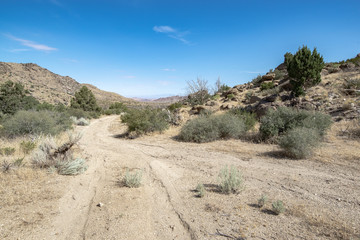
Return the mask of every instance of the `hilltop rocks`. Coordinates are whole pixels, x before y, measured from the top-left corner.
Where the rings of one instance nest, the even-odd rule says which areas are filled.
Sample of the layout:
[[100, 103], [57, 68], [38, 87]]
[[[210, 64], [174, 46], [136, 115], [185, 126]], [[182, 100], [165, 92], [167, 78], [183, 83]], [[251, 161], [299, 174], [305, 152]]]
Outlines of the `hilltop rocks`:
[[271, 81], [275, 79], [275, 73], [267, 73], [267, 74], [262, 76], [262, 81]]

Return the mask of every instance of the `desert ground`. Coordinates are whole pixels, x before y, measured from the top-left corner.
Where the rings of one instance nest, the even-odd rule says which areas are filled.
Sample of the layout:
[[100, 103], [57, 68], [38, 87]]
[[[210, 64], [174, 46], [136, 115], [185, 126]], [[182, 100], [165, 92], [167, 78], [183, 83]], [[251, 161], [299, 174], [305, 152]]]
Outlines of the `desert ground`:
[[[360, 239], [360, 142], [346, 137], [339, 137], [335, 125], [323, 144], [310, 159], [302, 160], [292, 160], [283, 156], [276, 145], [257, 143], [244, 140], [227, 140], [201, 144], [178, 142], [175, 137], [180, 128], [172, 128], [161, 134], [146, 135], [136, 139], [129, 139], [122, 137], [127, 128], [119, 120], [119, 116], [109, 116], [92, 121], [89, 126], [77, 127], [76, 131], [82, 132], [83, 136], [79, 143], [78, 152], [87, 159], [89, 167], [85, 173], [75, 176], [63, 176], [40, 169], [33, 169], [29, 162], [25, 167], [6, 173], [0, 173], [0, 239], [154, 239], [158, 240], [181, 239], [343, 239]], [[220, 170], [226, 166], [234, 166], [242, 172], [245, 187], [236, 194], [222, 194], [218, 189]], [[142, 171], [142, 185], [138, 188], [127, 188], [120, 182], [128, 168], [130, 172]], [[271, 211], [271, 203], [276, 200], [283, 200], [286, 211], [278, 216]], [[204, 197], [199, 198], [194, 190], [198, 183], [203, 183], [207, 191]], [[264, 193], [269, 199], [262, 209], [257, 206], [258, 200]]]

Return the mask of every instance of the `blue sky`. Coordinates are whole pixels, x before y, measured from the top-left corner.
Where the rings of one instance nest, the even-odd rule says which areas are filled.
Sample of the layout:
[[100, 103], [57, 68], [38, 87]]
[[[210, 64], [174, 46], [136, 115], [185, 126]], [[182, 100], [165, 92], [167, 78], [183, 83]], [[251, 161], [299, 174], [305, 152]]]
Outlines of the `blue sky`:
[[127, 1], [117, 0], [0, 0], [0, 61], [24, 63], [33, 62], [58, 74], [72, 77], [79, 82], [92, 84], [104, 90], [112, 91], [128, 97], [145, 97], [152, 98], [173, 95], [184, 95], [186, 91], [186, 81], [194, 80], [198, 77], [208, 80], [211, 86], [219, 76], [221, 81], [230, 86], [245, 83], [275, 67], [283, 61], [283, 55], [287, 52], [295, 53], [300, 46], [316, 47], [326, 61], [337, 61], [353, 57], [360, 52], [360, 0], [324, 1], [304, 1], [216, 0], [199, 1], [195, 0], [131, 0]]

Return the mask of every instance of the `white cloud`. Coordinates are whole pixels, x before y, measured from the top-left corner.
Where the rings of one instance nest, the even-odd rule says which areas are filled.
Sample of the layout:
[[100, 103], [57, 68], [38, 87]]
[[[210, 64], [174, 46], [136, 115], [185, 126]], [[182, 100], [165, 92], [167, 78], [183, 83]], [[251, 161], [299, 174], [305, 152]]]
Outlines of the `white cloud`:
[[161, 70], [166, 71], [171, 71], [172, 72], [177, 70], [175, 69], [165, 68]]
[[176, 32], [176, 30], [169, 26], [154, 26], [153, 29], [154, 31], [162, 33], [169, 33]]
[[32, 41], [19, 38], [16, 37], [10, 34], [8, 34], [4, 35], [11, 39], [20, 43], [24, 46], [30, 47], [31, 48], [35, 50], [42, 51], [51, 52], [49, 51], [54, 51], [58, 50], [58, 49], [51, 47], [50, 47], [46, 45], [36, 43]]
[[156, 32], [167, 34], [167, 36], [171, 38], [176, 39], [188, 45], [192, 43], [183, 37], [187, 35], [190, 33], [189, 31], [181, 32], [169, 26], [154, 26], [153, 29]]
[[22, 52], [29, 51], [29, 49], [13, 49], [9, 50], [9, 52]]

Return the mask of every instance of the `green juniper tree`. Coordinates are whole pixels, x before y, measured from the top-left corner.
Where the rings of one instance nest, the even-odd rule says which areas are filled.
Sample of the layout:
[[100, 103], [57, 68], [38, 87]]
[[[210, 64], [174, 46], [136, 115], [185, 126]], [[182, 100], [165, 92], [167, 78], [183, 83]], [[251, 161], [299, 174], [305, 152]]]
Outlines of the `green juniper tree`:
[[72, 99], [71, 100], [71, 108], [80, 109], [84, 110], [85, 111], [100, 111], [100, 107], [97, 104], [96, 99], [93, 93], [85, 86], [83, 86], [79, 91], [75, 93], [75, 97]]
[[306, 46], [304, 46], [298, 50], [294, 56], [290, 53], [286, 53], [284, 57], [285, 58], [285, 62], [289, 76], [291, 79], [291, 83], [293, 87], [292, 94], [297, 97], [305, 94], [305, 89], [316, 85], [321, 82], [321, 76], [320, 74], [325, 64], [322, 56], [317, 52], [316, 48], [312, 51]]

